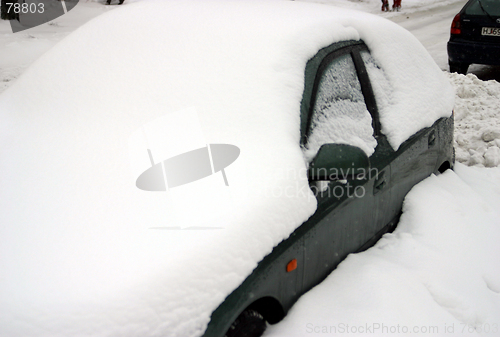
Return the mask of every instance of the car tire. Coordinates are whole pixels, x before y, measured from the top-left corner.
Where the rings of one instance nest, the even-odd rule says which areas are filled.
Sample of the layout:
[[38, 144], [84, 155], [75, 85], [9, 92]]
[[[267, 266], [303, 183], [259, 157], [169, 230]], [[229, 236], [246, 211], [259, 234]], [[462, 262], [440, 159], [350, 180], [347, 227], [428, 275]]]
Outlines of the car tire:
[[260, 337], [264, 332], [267, 326], [266, 321], [262, 315], [258, 312], [252, 309], [247, 309], [240, 314], [230, 327], [226, 333], [225, 337]]
[[469, 64], [450, 62], [449, 63], [450, 73], [453, 73], [466, 74], [469, 67]]

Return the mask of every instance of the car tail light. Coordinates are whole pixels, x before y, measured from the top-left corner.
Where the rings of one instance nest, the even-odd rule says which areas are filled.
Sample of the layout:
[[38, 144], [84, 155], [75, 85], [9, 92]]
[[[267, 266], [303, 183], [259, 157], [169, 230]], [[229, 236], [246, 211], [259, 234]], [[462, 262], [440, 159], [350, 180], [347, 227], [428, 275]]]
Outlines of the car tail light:
[[461, 33], [461, 29], [460, 14], [457, 14], [454, 18], [452, 22], [451, 29], [451, 34], [454, 35], [460, 35]]

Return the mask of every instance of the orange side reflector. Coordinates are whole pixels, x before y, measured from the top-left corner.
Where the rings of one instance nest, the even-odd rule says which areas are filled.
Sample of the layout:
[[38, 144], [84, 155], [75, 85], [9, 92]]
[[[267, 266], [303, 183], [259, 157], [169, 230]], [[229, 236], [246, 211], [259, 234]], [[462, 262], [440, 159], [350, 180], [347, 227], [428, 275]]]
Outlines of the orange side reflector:
[[286, 268], [287, 272], [290, 272], [296, 269], [297, 267], [297, 261], [298, 260], [294, 259], [292, 260], [288, 263]]

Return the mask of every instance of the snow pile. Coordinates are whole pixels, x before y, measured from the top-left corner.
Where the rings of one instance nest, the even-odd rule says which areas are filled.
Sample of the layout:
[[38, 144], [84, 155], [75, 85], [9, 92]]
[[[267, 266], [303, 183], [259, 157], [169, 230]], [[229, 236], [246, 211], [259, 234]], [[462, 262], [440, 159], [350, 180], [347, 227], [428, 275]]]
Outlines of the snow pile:
[[[142, 1], [108, 12], [84, 25], [41, 57], [0, 96], [0, 224], [0, 335], [5, 337], [112, 336], [199, 336], [204, 330], [214, 309], [248, 276], [262, 258], [315, 211], [316, 201], [308, 187], [305, 164], [299, 144], [299, 122], [305, 64], [319, 49], [340, 40], [363, 38], [393, 86], [390, 104], [381, 112], [383, 129], [395, 147], [420, 128], [431, 125], [437, 118], [449, 115], [453, 102], [450, 86], [426, 51], [411, 35], [394, 24], [369, 15], [330, 7], [287, 1], [266, 2]], [[220, 173], [166, 192], [142, 192], [135, 185], [138, 175], [155, 163], [191, 150], [192, 131], [198, 129], [205, 144], [231, 144], [242, 150], [238, 159], [226, 169], [229, 187], [225, 186]], [[132, 137], [140, 129], [168, 118], [178, 112], [185, 125], [159, 124], [152, 135], [146, 132], [141, 139]], [[296, 172], [293, 179], [275, 172]], [[154, 159], [147, 155], [151, 145]], [[161, 152], [168, 145], [173, 152]]]
[[269, 328], [265, 336], [393, 336], [498, 336], [500, 325], [500, 221], [500, 168], [486, 169], [473, 168], [457, 164], [455, 172], [450, 170], [439, 176], [432, 176], [414, 187], [406, 197], [403, 216], [394, 233], [385, 235], [372, 249], [362, 253], [349, 255], [326, 280], [299, 299], [283, 322]]
[[474, 74], [461, 75], [453, 72], [449, 77], [456, 90], [455, 119], [455, 138], [456, 160], [470, 166], [479, 166], [494, 167], [500, 165], [500, 104], [499, 100], [500, 96], [500, 83], [494, 80], [486, 81], [479, 80]]

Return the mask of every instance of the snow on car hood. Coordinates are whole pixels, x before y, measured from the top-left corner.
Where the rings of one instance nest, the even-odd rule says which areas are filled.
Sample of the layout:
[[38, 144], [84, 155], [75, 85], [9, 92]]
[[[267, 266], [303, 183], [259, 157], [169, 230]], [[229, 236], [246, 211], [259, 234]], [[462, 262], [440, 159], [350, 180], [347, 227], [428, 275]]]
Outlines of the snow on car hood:
[[[0, 225], [0, 335], [5, 337], [108, 336], [200, 336], [208, 324], [211, 312], [250, 274], [260, 260], [314, 212], [317, 203], [308, 186], [305, 165], [299, 145], [299, 117], [305, 64], [319, 49], [339, 40], [363, 38], [395, 87], [381, 113], [383, 129], [395, 148], [417, 130], [450, 113], [453, 99], [448, 83], [422, 46], [407, 32], [377, 17], [327, 6], [290, 2], [142, 1], [99, 16], [70, 35], [43, 56], [0, 96]], [[166, 167], [165, 160], [203, 148], [211, 151], [210, 167], [217, 172], [165, 191], [144, 190], [135, 186], [139, 176], [159, 163]], [[220, 162], [216, 149], [206, 144], [226, 144], [240, 150]], [[181, 174], [207, 163], [198, 154], [193, 162], [180, 168]]]

